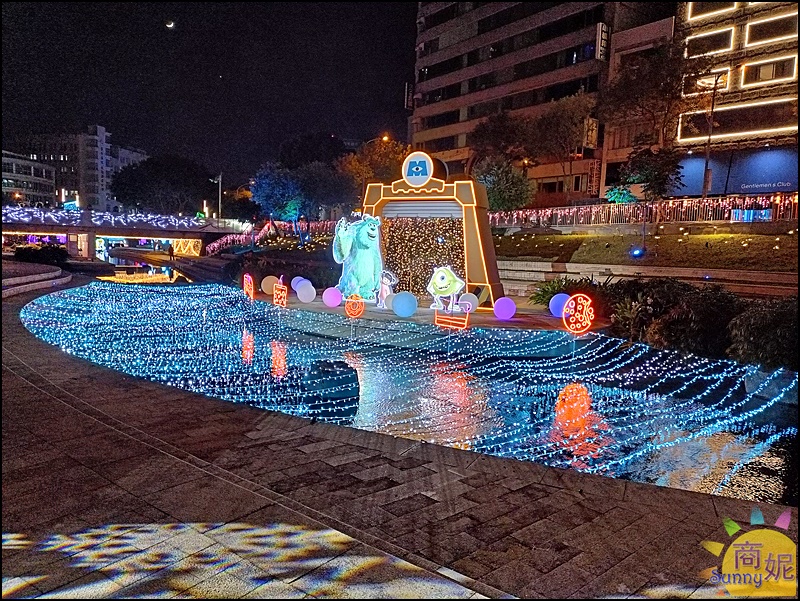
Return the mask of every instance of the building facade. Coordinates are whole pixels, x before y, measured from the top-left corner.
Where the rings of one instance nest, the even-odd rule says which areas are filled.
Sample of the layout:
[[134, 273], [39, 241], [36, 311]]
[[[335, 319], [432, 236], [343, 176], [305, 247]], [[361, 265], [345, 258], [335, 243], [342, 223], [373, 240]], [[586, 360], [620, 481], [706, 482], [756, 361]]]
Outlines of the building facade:
[[49, 207], [56, 206], [57, 199], [55, 183], [55, 174], [52, 166], [33, 160], [26, 156], [2, 150], [2, 184], [3, 204], [18, 204], [26, 206], [43, 207]]
[[[687, 40], [688, 56], [707, 55], [715, 60], [710, 76], [700, 81], [687, 83], [685, 92], [709, 95], [708, 109], [681, 115], [676, 145], [686, 150], [687, 158], [683, 163], [685, 186], [675, 191], [676, 195], [697, 196], [702, 194], [704, 177], [709, 177], [708, 190], [709, 195], [745, 194], [769, 194], [797, 191], [797, 150], [798, 4], [785, 2], [686, 2], [679, 5], [676, 27]], [[708, 148], [710, 174], [705, 175], [705, 157]]]
[[[547, 103], [582, 91], [593, 95], [607, 76], [610, 35], [662, 19], [675, 12], [674, 3], [515, 2], [420, 2], [418, 12], [417, 57], [413, 112], [410, 122], [410, 140], [415, 149], [424, 150], [447, 165], [450, 174], [467, 172], [476, 157], [469, 147], [469, 136], [479, 122], [491, 114], [506, 111], [534, 116], [544, 111]], [[574, 162], [570, 188], [585, 196], [598, 196], [600, 191], [601, 149], [585, 148], [581, 159]], [[545, 164], [526, 169], [537, 188], [537, 199], [564, 191], [566, 182], [560, 164]]]
[[103, 126], [93, 125], [88, 127], [86, 133], [72, 134], [38, 134], [27, 136], [13, 141], [16, 150], [37, 161], [52, 165], [55, 170], [55, 181], [59, 202], [64, 205], [101, 211], [116, 212], [122, 210], [110, 191], [110, 185], [114, 174], [126, 166], [138, 163], [149, 157], [144, 151], [111, 144], [111, 135]]

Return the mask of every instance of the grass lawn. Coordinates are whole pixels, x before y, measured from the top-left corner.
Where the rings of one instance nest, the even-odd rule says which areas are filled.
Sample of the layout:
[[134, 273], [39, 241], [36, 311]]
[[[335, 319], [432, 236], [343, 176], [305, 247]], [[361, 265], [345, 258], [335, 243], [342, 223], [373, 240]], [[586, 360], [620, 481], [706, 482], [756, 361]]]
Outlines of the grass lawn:
[[534, 234], [519, 234], [494, 238], [497, 257], [502, 258], [582, 263], [635, 265], [791, 272], [798, 272], [798, 243], [796, 230], [793, 234], [773, 235], [729, 234], [647, 235], [647, 253], [644, 257], [636, 259], [628, 254], [632, 248], [641, 246], [641, 236], [629, 235], [592, 235], [578, 234], [564, 235]]

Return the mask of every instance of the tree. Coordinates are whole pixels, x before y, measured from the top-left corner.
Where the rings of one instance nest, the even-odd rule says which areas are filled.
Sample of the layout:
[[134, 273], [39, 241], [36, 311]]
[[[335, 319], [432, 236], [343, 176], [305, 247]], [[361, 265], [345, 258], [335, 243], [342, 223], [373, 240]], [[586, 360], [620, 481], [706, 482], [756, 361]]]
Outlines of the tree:
[[708, 74], [712, 64], [708, 57], [685, 58], [685, 40], [677, 37], [672, 43], [660, 46], [634, 57], [598, 95], [598, 113], [602, 120], [612, 125], [641, 120], [649, 124], [653, 133], [651, 143], [670, 146], [675, 138], [680, 114], [693, 110], [705, 108], [709, 94], [701, 94], [684, 96], [684, 85]]
[[578, 157], [578, 151], [582, 148], [588, 119], [594, 107], [594, 99], [583, 92], [563, 98], [551, 102], [546, 111], [533, 121], [529, 150], [532, 159], [541, 162], [552, 160], [559, 162], [566, 180], [564, 189], [568, 200], [573, 184], [573, 163]]
[[524, 173], [515, 167], [504, 157], [490, 156], [477, 161], [473, 171], [476, 180], [486, 186], [489, 205], [491, 211], [504, 211], [517, 209], [526, 206], [532, 198], [532, 189], [529, 181]]
[[361, 145], [356, 153], [343, 156], [336, 162], [336, 169], [350, 179], [352, 189], [360, 194], [366, 183], [375, 182], [389, 183], [401, 178], [401, 170], [404, 159], [411, 152], [411, 147], [407, 144], [390, 140], [386, 141], [379, 140]]
[[303, 165], [294, 171], [294, 175], [299, 185], [301, 192], [311, 208], [308, 213], [316, 215], [318, 210], [324, 209], [328, 211], [334, 207], [349, 204], [354, 194], [351, 179], [344, 174], [334, 169], [332, 165], [317, 161]]
[[522, 116], [512, 115], [506, 112], [501, 112], [490, 116], [485, 120], [478, 124], [470, 135], [470, 147], [481, 158], [502, 156], [512, 161], [527, 158], [530, 150], [531, 120]]
[[297, 179], [291, 171], [273, 162], [266, 162], [259, 170], [254, 179], [254, 183], [251, 187], [252, 199], [261, 209], [263, 214], [271, 218], [296, 221], [303, 212], [305, 199]]
[[204, 199], [214, 198], [217, 192], [216, 187], [210, 180], [212, 176], [206, 168], [192, 160], [175, 156], [168, 155], [157, 157], [152, 157], [140, 163], [125, 167], [113, 177], [110, 188], [117, 201], [127, 208], [163, 214], [195, 213], [202, 205]]
[[289, 169], [296, 169], [306, 164], [319, 161], [328, 164], [333, 164], [336, 160], [347, 152], [343, 141], [335, 135], [322, 132], [305, 134], [283, 142], [280, 147], [278, 161], [281, 165]]
[[261, 212], [261, 206], [252, 200], [252, 195], [251, 191], [239, 189], [234, 191], [226, 191], [223, 195], [223, 214], [228, 218], [236, 219], [242, 221], [257, 221]]
[[645, 201], [650, 202], [660, 199], [667, 195], [670, 191], [683, 186], [682, 171], [683, 167], [680, 163], [685, 154], [672, 147], [663, 147], [659, 148], [644, 144], [640, 141], [629, 155], [627, 163], [621, 167], [621, 180], [623, 184], [637, 184], [641, 185]]

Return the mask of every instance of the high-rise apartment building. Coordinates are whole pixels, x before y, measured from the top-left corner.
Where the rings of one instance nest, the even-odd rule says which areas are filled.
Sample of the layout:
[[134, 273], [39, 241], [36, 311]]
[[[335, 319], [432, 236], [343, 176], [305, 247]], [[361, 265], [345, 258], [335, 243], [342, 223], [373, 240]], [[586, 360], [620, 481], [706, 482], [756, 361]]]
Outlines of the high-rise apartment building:
[[103, 126], [93, 125], [88, 127], [86, 133], [72, 134], [36, 134], [22, 137], [11, 142], [15, 150], [25, 154], [34, 160], [52, 165], [55, 170], [55, 180], [59, 201], [63, 203], [77, 200], [79, 207], [102, 211], [119, 211], [120, 207], [111, 194], [109, 189], [113, 175], [126, 166], [145, 160], [149, 156], [143, 151], [111, 144], [111, 135]]
[[686, 185], [681, 193], [690, 196], [702, 194], [706, 150], [709, 150], [710, 183], [708, 194], [768, 194], [797, 191], [798, 73], [798, 4], [786, 2], [686, 2], [679, 5], [676, 28], [687, 40], [687, 54], [691, 56], [704, 55], [711, 57], [714, 62], [710, 76], [686, 84], [685, 93], [705, 94], [708, 98], [707, 109], [682, 115], [676, 144], [687, 151], [687, 159], [683, 162]]
[[52, 166], [35, 161], [26, 156], [2, 150], [2, 184], [3, 204], [18, 204], [28, 206], [34, 206], [49, 207], [55, 205], [57, 197], [55, 191], [54, 170]]
[[[479, 122], [491, 114], [503, 111], [533, 115], [544, 111], [548, 102], [583, 91], [594, 94], [606, 77], [610, 35], [674, 15], [676, 3], [568, 2], [420, 2], [418, 12], [417, 55], [413, 113], [410, 122], [410, 137], [412, 145], [445, 162], [450, 174], [466, 172], [476, 157], [469, 147], [469, 135]], [[560, 164], [544, 164], [528, 169], [528, 176], [535, 182], [538, 202], [550, 195], [554, 200], [564, 189], [572, 189], [585, 196], [598, 196], [600, 191], [600, 149], [586, 148], [581, 159], [574, 162], [572, 175], [564, 176]], [[566, 177], [574, 178], [566, 187]]]

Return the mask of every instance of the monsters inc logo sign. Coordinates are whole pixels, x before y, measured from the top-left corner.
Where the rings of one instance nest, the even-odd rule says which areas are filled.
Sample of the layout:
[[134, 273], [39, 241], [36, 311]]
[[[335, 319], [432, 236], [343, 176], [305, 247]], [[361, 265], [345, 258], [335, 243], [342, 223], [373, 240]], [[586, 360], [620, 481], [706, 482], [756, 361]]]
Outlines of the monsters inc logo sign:
[[433, 175], [433, 160], [425, 153], [420, 151], [416, 151], [407, 156], [402, 167], [402, 176], [404, 180], [409, 186], [416, 187], [421, 187], [428, 183]]

